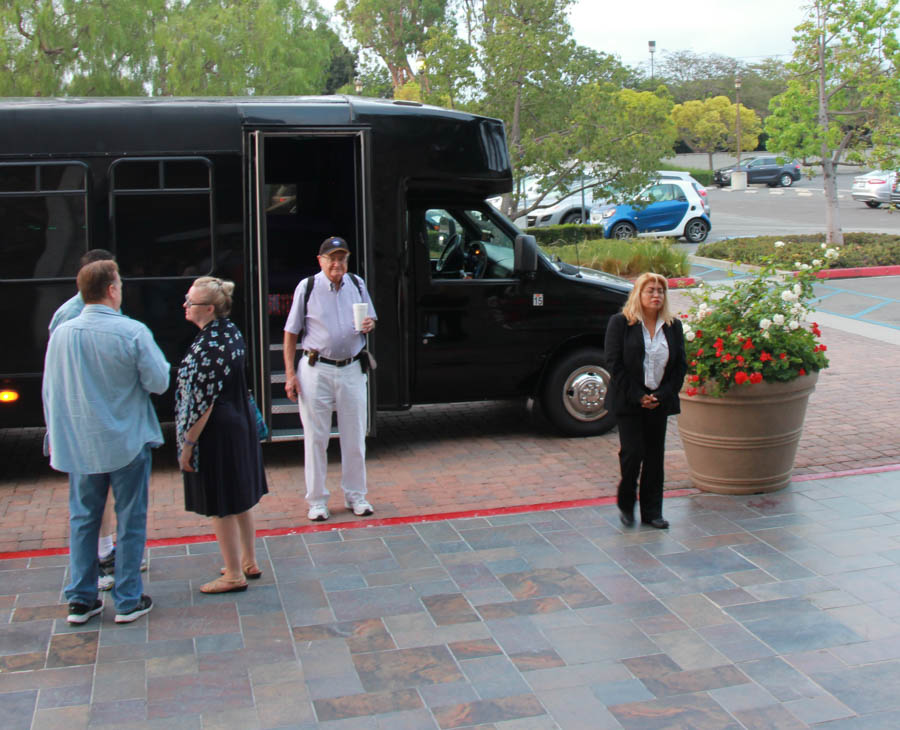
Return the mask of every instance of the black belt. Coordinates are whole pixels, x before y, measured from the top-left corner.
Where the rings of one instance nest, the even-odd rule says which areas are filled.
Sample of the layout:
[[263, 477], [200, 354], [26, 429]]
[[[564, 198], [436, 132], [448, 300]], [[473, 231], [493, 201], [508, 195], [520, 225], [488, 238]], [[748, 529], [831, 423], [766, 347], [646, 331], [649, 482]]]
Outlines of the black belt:
[[[356, 361], [360, 360], [362, 356], [362, 352], [350, 358], [341, 360], [335, 360], [321, 356], [321, 355], [316, 358], [316, 362], [332, 365], [338, 367], [344, 367], [351, 364]], [[310, 351], [303, 350], [303, 356], [306, 357], [310, 356]]]

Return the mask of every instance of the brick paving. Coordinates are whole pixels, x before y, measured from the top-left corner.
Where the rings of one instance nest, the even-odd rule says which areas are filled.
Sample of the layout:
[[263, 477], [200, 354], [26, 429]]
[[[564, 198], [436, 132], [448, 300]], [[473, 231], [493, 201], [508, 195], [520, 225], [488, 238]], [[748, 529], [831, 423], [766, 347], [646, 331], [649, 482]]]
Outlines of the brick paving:
[[[617, 483], [617, 433], [586, 439], [560, 437], [536, 414], [528, 414], [522, 402], [418, 406], [407, 412], [378, 414], [378, 437], [369, 443], [370, 496], [379, 518], [439, 514], [476, 509], [539, 504], [613, 495]], [[900, 346], [825, 327], [822, 340], [828, 344], [831, 367], [822, 373], [810, 403], [794, 472], [798, 475], [834, 472], [900, 463], [900, 440], [893, 429], [880, 427], [895, 420], [900, 369]], [[67, 483], [64, 476], [52, 471], [41, 454], [41, 429], [0, 432], [0, 553], [67, 546]], [[302, 446], [298, 443], [266, 444], [264, 451], [271, 493], [255, 509], [259, 530], [282, 529], [306, 525], [302, 478]], [[147, 537], [152, 540], [210, 534], [209, 521], [184, 511], [181, 480], [170, 444], [155, 451]], [[691, 488], [675, 418], [671, 420], [667, 442], [667, 489]], [[339, 446], [334, 442], [329, 449], [332, 521], [339, 522], [358, 519], [344, 511], [339, 492]]]

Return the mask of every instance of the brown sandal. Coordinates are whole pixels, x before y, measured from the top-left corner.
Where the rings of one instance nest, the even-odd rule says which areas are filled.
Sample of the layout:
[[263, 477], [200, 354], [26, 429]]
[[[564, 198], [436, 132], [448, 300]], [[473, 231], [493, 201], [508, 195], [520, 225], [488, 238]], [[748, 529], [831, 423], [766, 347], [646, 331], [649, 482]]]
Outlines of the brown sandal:
[[[243, 568], [243, 573], [246, 578], [252, 580], [260, 579], [264, 573], [255, 563], [253, 565]], [[219, 571], [223, 576], [226, 572], [226, 568], [222, 567]]]
[[242, 592], [247, 590], [248, 586], [246, 580], [235, 580], [227, 579], [222, 576], [210, 582], [205, 584], [200, 587], [200, 593], [211, 594], [237, 592]]

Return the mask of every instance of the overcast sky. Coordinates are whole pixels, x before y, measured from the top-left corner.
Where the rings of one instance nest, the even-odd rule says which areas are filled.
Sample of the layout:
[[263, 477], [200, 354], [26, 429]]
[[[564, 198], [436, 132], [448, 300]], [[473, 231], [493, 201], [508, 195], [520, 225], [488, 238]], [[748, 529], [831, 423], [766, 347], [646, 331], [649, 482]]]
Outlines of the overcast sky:
[[713, 53], [733, 57], [750, 63], [768, 56], [778, 56], [787, 61], [793, 50], [793, 30], [804, 18], [804, 0], [704, 0], [700, 2], [680, 2], [673, 0], [631, 0], [635, 3], [604, 0], [577, 0], [570, 15], [575, 38], [582, 45], [619, 56], [623, 63], [634, 66], [645, 64], [649, 67], [648, 41], [656, 40], [655, 62], [660, 62], [663, 52], [689, 50], [703, 54]]
[[[649, 65], [648, 41], [656, 40], [655, 62], [659, 62], [665, 51], [690, 50], [702, 54], [715, 53], [740, 59], [749, 63], [768, 56], [779, 55], [786, 61], [793, 51], [792, 30], [805, 17], [802, 10], [806, 0], [702, 0], [695, 2], [679, 0], [577, 0], [572, 7], [571, 20], [576, 40], [586, 46], [619, 56], [622, 62], [632, 66]], [[332, 11], [336, 0], [318, 0], [325, 9]]]

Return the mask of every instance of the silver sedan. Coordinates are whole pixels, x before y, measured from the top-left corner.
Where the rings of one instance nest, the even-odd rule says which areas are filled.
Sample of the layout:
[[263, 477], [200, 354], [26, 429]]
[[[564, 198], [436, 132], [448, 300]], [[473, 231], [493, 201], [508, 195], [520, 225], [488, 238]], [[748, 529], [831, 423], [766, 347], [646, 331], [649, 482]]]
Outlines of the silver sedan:
[[897, 178], [897, 172], [875, 170], [868, 173], [854, 177], [851, 192], [853, 199], [864, 203], [871, 208], [877, 208], [882, 204], [891, 204], [891, 192]]

